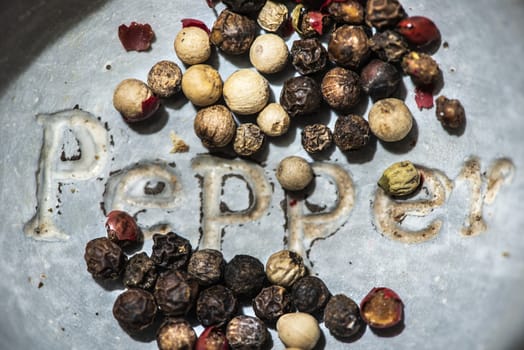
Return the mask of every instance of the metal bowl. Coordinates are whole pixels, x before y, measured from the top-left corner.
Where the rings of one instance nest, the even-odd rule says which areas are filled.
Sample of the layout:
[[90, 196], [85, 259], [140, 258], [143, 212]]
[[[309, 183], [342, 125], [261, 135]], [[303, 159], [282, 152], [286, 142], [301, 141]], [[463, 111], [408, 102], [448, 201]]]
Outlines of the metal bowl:
[[[210, 155], [193, 133], [193, 118], [197, 110], [180, 95], [166, 102], [152, 123], [129, 126], [112, 107], [113, 88], [124, 78], [146, 79], [150, 66], [164, 58], [180, 63], [173, 50], [173, 41], [184, 17], [198, 18], [211, 25], [216, 15], [203, 1], [90, 1], [27, 1], [1, 3], [0, 20], [3, 38], [0, 44], [0, 111], [2, 118], [1, 225], [0, 341], [4, 349], [155, 349], [154, 333], [129, 337], [112, 317], [112, 304], [122, 289], [118, 284], [98, 283], [88, 274], [83, 257], [86, 241], [104, 235], [105, 212], [119, 208], [135, 214], [146, 235], [173, 230], [189, 239], [194, 247], [220, 247], [227, 260], [238, 254], [251, 254], [265, 262], [271, 253], [287, 247], [302, 252], [314, 274], [324, 279], [333, 294], [344, 293], [359, 302], [372, 287], [385, 286], [393, 289], [403, 298], [405, 314], [403, 325], [392, 332], [378, 332], [368, 328], [356, 338], [340, 342], [322, 325], [323, 336], [317, 349], [498, 349], [521, 349], [524, 320], [524, 240], [521, 236], [524, 179], [519, 173], [524, 166], [523, 140], [524, 78], [521, 68], [524, 1], [401, 1], [409, 14], [431, 17], [441, 30], [443, 46], [434, 55], [442, 70], [445, 82], [439, 93], [463, 101], [468, 123], [461, 134], [448, 133], [435, 118], [435, 110], [420, 110], [415, 106], [412, 82], [405, 78], [404, 96], [416, 119], [416, 127], [405, 142], [390, 144], [375, 141], [366, 151], [343, 153], [334, 148], [319, 158], [308, 155], [300, 144], [300, 129], [314, 120], [334, 125], [336, 115], [324, 109], [316, 116], [293, 120], [292, 129], [286, 137], [269, 140], [265, 151], [250, 160]], [[384, 197], [375, 184], [384, 169], [394, 162], [408, 159], [420, 166], [426, 176], [425, 190], [409, 200], [410, 208]], [[317, 177], [314, 185], [299, 197], [286, 194], [277, 183], [274, 170], [282, 157], [298, 154], [313, 162]], [[117, 26], [134, 21], [151, 24], [157, 36], [149, 52], [126, 52], [117, 38]], [[209, 62], [218, 69], [224, 79], [237, 68], [251, 66], [246, 57], [229, 57], [215, 51]], [[290, 68], [286, 73], [267, 77], [272, 87], [272, 99], [277, 101], [283, 81], [295, 73]], [[183, 139], [191, 149], [186, 153], [172, 153], [171, 133]], [[275, 331], [271, 329], [273, 349], [284, 349]], [[406, 216], [386, 215], [393, 206]], [[149, 253], [153, 242], [148, 238], [141, 249]], [[365, 117], [371, 102], [359, 107]], [[430, 226], [425, 237], [415, 233]], [[252, 121], [253, 117], [238, 117], [239, 122]], [[296, 36], [286, 39], [289, 46]]]

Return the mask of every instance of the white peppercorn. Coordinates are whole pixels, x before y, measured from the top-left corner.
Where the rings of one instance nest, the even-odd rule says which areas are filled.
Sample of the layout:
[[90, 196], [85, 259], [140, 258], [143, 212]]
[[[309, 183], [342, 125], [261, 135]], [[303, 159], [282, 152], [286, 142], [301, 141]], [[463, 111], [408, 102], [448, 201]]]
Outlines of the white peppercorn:
[[288, 131], [290, 124], [290, 118], [288, 114], [280, 104], [276, 103], [270, 103], [260, 112], [256, 120], [257, 124], [264, 133], [268, 136], [274, 137], [283, 135]]
[[409, 109], [402, 100], [394, 98], [385, 98], [374, 103], [369, 112], [368, 117], [369, 126], [374, 135], [382, 141], [391, 142], [399, 141], [406, 137], [412, 128], [413, 122], [413, 118]]
[[276, 326], [279, 338], [283, 342], [287, 349], [294, 348], [305, 350], [310, 350], [314, 348], [320, 338], [321, 332], [317, 320], [308, 313], [297, 312], [295, 313], [290, 313], [282, 315], [278, 320]]
[[204, 30], [196, 26], [189, 26], [181, 29], [177, 35], [174, 42], [174, 49], [177, 56], [182, 62], [188, 65], [193, 65], [202, 63], [208, 60], [211, 54], [211, 45], [208, 33]]
[[304, 189], [314, 178], [312, 167], [305, 159], [297, 156], [290, 156], [285, 158], [280, 162], [276, 172], [276, 177], [282, 187], [287, 190], [294, 191], [298, 191]]
[[256, 71], [251, 69], [240, 69], [229, 76], [224, 83], [223, 92], [224, 99], [228, 107], [235, 113], [242, 115], [247, 115], [257, 113], [266, 106], [269, 98], [269, 85], [266, 79]]
[[135, 122], [144, 120], [152, 116], [158, 109], [160, 104], [158, 98], [154, 96], [152, 90], [143, 82], [137, 79], [126, 79], [119, 83], [114, 92], [113, 97], [113, 104], [115, 108], [122, 116], [126, 122]]
[[273, 284], [288, 287], [292, 286], [297, 280], [306, 275], [307, 271], [302, 257], [298, 254], [289, 250], [282, 250], [270, 255], [266, 264], [266, 273], [268, 280]]
[[264, 34], [257, 37], [253, 42], [250, 48], [249, 56], [251, 64], [261, 73], [270, 74], [276, 73], [282, 71], [285, 67], [288, 61], [289, 51], [285, 42], [281, 37], [275, 34]]
[[184, 94], [194, 105], [202, 107], [209, 106], [215, 103], [222, 95], [223, 84], [219, 72], [209, 65], [201, 64], [197, 64], [188, 68], [182, 77], [181, 87]]
[[286, 21], [288, 17], [288, 7], [284, 4], [268, 0], [264, 5], [260, 11], [258, 15], [257, 22], [261, 28], [269, 32], [276, 32]]

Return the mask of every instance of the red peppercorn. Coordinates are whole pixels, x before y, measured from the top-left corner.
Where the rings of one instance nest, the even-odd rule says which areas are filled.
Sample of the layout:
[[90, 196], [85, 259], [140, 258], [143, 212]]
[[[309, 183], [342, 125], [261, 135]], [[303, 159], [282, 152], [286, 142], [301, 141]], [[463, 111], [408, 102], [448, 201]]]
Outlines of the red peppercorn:
[[409, 43], [418, 46], [424, 46], [437, 42], [441, 37], [440, 32], [435, 23], [426, 17], [420, 16], [414, 16], [403, 19], [396, 26], [397, 31], [403, 35]]
[[361, 302], [360, 307], [360, 313], [362, 318], [370, 327], [379, 328], [388, 328], [397, 325], [403, 319], [403, 303], [398, 295], [391, 289], [383, 287], [378, 287], [372, 289], [364, 298]]
[[212, 326], [205, 329], [199, 337], [195, 346], [195, 350], [228, 350], [229, 346], [226, 338], [224, 333], [217, 327]]
[[107, 232], [108, 238], [112, 241], [122, 246], [138, 243], [142, 241], [142, 234], [134, 218], [126, 212], [118, 210], [112, 210], [107, 216], [105, 225]]

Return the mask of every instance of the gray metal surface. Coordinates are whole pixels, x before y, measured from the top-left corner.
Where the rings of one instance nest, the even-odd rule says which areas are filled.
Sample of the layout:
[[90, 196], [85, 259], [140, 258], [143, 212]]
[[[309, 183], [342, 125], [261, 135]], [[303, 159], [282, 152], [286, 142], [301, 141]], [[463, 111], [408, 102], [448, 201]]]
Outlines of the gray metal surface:
[[[163, 223], [191, 240], [195, 247], [199, 244], [201, 224], [207, 225], [211, 246], [220, 245], [227, 259], [241, 253], [253, 254], [264, 262], [271, 253], [285, 247], [286, 242], [306, 250], [314, 273], [324, 279], [333, 293], [344, 293], [358, 301], [374, 286], [387, 286], [399, 292], [405, 303], [405, 327], [393, 335], [376, 334], [369, 329], [351, 344], [336, 341], [324, 327], [323, 349], [521, 349], [524, 320], [524, 240], [522, 236], [524, 187], [524, 160], [523, 145], [524, 75], [520, 66], [524, 52], [524, 1], [402, 1], [409, 14], [429, 16], [437, 23], [449, 47], [434, 54], [444, 73], [443, 94], [461, 99], [467, 113], [467, 125], [463, 135], [449, 135], [436, 120], [433, 109], [420, 111], [415, 107], [411, 82], [406, 80], [406, 100], [417, 122], [416, 144], [388, 145], [377, 143], [367, 152], [346, 155], [335, 149], [323, 159], [312, 159], [300, 146], [300, 129], [308, 122], [295, 120], [287, 138], [271, 140], [265, 153], [258, 158], [262, 166], [247, 162], [209, 160], [202, 156], [206, 151], [192, 132], [193, 106], [180, 96], [166, 103], [157, 121], [148, 128], [129, 128], [111, 105], [112, 89], [123, 79], [131, 77], [145, 80], [148, 70], [157, 60], [170, 59], [179, 62], [173, 51], [173, 40], [184, 17], [199, 18], [211, 25], [215, 14], [201, 1], [79, 1], [39, 0], [2, 2], [0, 6], [0, 116], [1, 120], [0, 225], [0, 349], [155, 349], [151, 336], [134, 339], [120, 329], [110, 311], [120, 288], [95, 282], [86, 271], [83, 254], [86, 241], [105, 234], [101, 201], [107, 209], [123, 208], [138, 214], [138, 222], [147, 229]], [[387, 165], [406, 158], [428, 169], [439, 169], [452, 184], [442, 205], [416, 219], [409, 214], [400, 227], [417, 230], [438, 219], [442, 226], [432, 239], [411, 245], [391, 238], [382, 231], [376, 212], [376, 180]], [[315, 162], [319, 177], [308, 201], [289, 202], [274, 177], [274, 170], [282, 156], [300, 155]], [[157, 37], [148, 53], [125, 52], [117, 38], [117, 26], [134, 21], [151, 23]], [[55, 115], [57, 111], [72, 109], [76, 105], [95, 117], [87, 123], [95, 128], [103, 149], [88, 150], [94, 132], [81, 135], [86, 126], [71, 124], [71, 114]], [[225, 78], [238, 67], [249, 66], [247, 59], [225, 57], [216, 53], [211, 60]], [[162, 197], [149, 198], [142, 191], [145, 179], [173, 179]], [[471, 212], [478, 213], [480, 203], [486, 231], [467, 237], [461, 231]], [[175, 132], [191, 146], [188, 153], [171, 153], [170, 133]], [[60, 159], [62, 149], [68, 158], [81, 148], [84, 157], [97, 155], [82, 165]], [[213, 183], [204, 188], [207, 218], [201, 223], [201, 190], [197, 174]], [[478, 157], [478, 177], [461, 171], [470, 157]], [[27, 235], [35, 226], [29, 223], [36, 213], [41, 220], [41, 238]], [[283, 77], [270, 78], [274, 99], [278, 97]], [[227, 175], [222, 196], [216, 180], [227, 174], [241, 174], [244, 178]], [[236, 214], [228, 215], [216, 210], [221, 200]], [[344, 208], [337, 201], [337, 184], [343, 184]], [[336, 116], [325, 114], [318, 117], [333, 127]], [[51, 139], [51, 133], [57, 131], [63, 118], [66, 131]], [[285, 348], [272, 331], [274, 349]], [[489, 168], [494, 164], [501, 166], [500, 177]], [[487, 180], [501, 178], [500, 189]], [[327, 236], [310, 244], [313, 234]], [[250, 206], [250, 190], [258, 204]], [[144, 243], [145, 252], [151, 249], [150, 239]]]

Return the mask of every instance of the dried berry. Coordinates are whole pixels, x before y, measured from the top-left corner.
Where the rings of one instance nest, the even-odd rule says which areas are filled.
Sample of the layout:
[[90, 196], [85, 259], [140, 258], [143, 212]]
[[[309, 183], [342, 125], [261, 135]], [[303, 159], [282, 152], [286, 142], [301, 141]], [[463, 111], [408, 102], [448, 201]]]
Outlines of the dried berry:
[[263, 145], [265, 140], [265, 136], [261, 129], [255, 124], [251, 123], [243, 123], [237, 128], [233, 144], [233, 148], [236, 153], [241, 156], [251, 156], [257, 152], [261, 149]]
[[118, 27], [118, 36], [122, 44], [127, 51], [145, 51], [149, 49], [154, 38], [154, 33], [151, 26], [148, 23], [142, 24], [135, 22], [131, 22], [130, 26], [123, 24]]
[[220, 282], [223, 276], [225, 265], [225, 261], [221, 252], [213, 249], [202, 249], [193, 253], [189, 260], [187, 270], [188, 274], [198, 282], [202, 286], [208, 286]]
[[221, 0], [231, 11], [242, 14], [251, 14], [256, 13], [261, 10], [264, 5], [266, 1], [264, 0]]
[[406, 12], [398, 0], [368, 0], [366, 4], [366, 14], [365, 19], [367, 24], [374, 27], [379, 30], [381, 30], [394, 27], [399, 21], [407, 16]]
[[320, 339], [321, 333], [317, 320], [312, 316], [306, 313], [298, 312], [296, 313], [288, 313], [279, 318], [276, 326], [280, 340], [284, 343], [287, 349], [294, 349], [309, 350], [313, 349]]
[[465, 122], [465, 111], [462, 105], [459, 100], [455, 99], [449, 99], [444, 96], [439, 96], [436, 100], [436, 114], [437, 118], [445, 128], [457, 129], [463, 126]]
[[123, 282], [126, 287], [133, 288], [152, 289], [155, 285], [157, 277], [157, 273], [154, 262], [150, 259], [146, 253], [142, 252], [134, 255], [129, 260], [125, 268], [123, 275]]
[[402, 35], [395, 31], [391, 30], [387, 30], [383, 32], [377, 32], [370, 38], [369, 43], [370, 49], [382, 60], [388, 62], [400, 62], [404, 55], [409, 52], [409, 48], [407, 43]]
[[150, 88], [142, 81], [135, 79], [125, 79], [116, 86], [113, 96], [113, 106], [121, 115], [126, 122], [131, 123], [145, 120], [151, 117], [158, 109], [160, 105], [159, 99], [155, 96]]
[[341, 338], [348, 338], [358, 333], [361, 328], [364, 324], [360, 316], [359, 307], [352, 299], [343, 294], [339, 294], [332, 297], [327, 304], [324, 311], [324, 323], [332, 335]]
[[132, 333], [136, 333], [145, 329], [151, 325], [155, 319], [157, 311], [157, 306], [154, 298], [152, 294], [142, 289], [129, 289], [118, 296], [114, 304], [112, 312], [115, 318], [123, 329], [127, 332]]
[[316, 38], [308, 38], [306, 39], [294, 40], [290, 51], [292, 58], [292, 64], [299, 73], [303, 75], [313, 74], [322, 70], [325, 68], [328, 56], [327, 51], [320, 41]]
[[226, 107], [222, 105], [215, 105], [199, 110], [194, 120], [194, 129], [195, 133], [200, 139], [206, 148], [216, 148], [223, 147], [229, 144], [235, 136], [236, 128], [236, 123], [230, 110]]
[[406, 196], [411, 194], [419, 188], [421, 181], [420, 171], [409, 161], [402, 161], [393, 164], [386, 169], [377, 183], [388, 195], [395, 196]]
[[204, 29], [198, 26], [189, 26], [181, 29], [176, 36], [174, 43], [174, 49], [177, 56], [183, 63], [190, 65], [201, 64], [208, 60], [211, 54], [211, 45], [208, 32]]
[[157, 345], [160, 350], [189, 350], [193, 349], [196, 343], [197, 339], [196, 333], [189, 323], [189, 322], [183, 319], [168, 318], [161, 325], [157, 333]]
[[186, 98], [196, 106], [203, 107], [211, 105], [218, 101], [222, 97], [223, 87], [222, 80], [218, 71], [209, 65], [203, 64], [197, 64], [188, 68], [182, 77], [181, 87], [182, 91]]
[[359, 68], [368, 58], [370, 56], [370, 52], [368, 44], [368, 36], [365, 29], [361, 26], [344, 25], [337, 28], [330, 36], [328, 44], [328, 55], [330, 60], [338, 65], [348, 68], [355, 69]]
[[197, 341], [195, 348], [195, 350], [228, 350], [229, 346], [225, 335], [219, 328], [212, 326], [207, 328], [202, 332]]
[[289, 79], [284, 82], [280, 97], [280, 103], [282, 106], [291, 117], [299, 116], [312, 113], [320, 106], [321, 98], [320, 88], [317, 82], [312, 78], [304, 76], [297, 77], [294, 77]]
[[258, 318], [250, 316], [240, 315], [232, 319], [228, 324], [226, 330], [226, 337], [232, 349], [250, 349], [255, 350], [262, 349], [268, 340], [269, 338], [269, 333], [263, 322]]
[[110, 211], [107, 216], [105, 226], [108, 238], [115, 243], [123, 247], [139, 243], [143, 241], [143, 235], [134, 218], [126, 212], [117, 210]]
[[223, 89], [223, 96], [227, 106], [231, 109], [232, 112], [242, 115], [247, 115], [257, 113], [265, 107], [269, 99], [269, 83], [263, 76], [253, 69], [240, 69], [231, 74], [225, 81]]
[[296, 156], [290, 156], [281, 160], [276, 171], [276, 177], [279, 183], [285, 190], [294, 191], [299, 191], [305, 188], [313, 181], [314, 177], [313, 170], [310, 164], [303, 158]]
[[274, 285], [262, 289], [258, 295], [253, 300], [253, 309], [257, 317], [271, 324], [277, 321], [278, 318], [284, 314], [292, 311], [292, 307], [291, 298], [285, 287]]
[[328, 71], [322, 80], [321, 89], [323, 98], [331, 108], [341, 111], [346, 112], [357, 104], [361, 98], [361, 88], [360, 79], [358, 74], [348, 69], [340, 67], [335, 67]]
[[318, 315], [322, 313], [331, 296], [331, 293], [325, 284], [320, 278], [313, 276], [305, 276], [296, 281], [292, 287], [292, 298], [294, 305], [298, 311]]
[[360, 313], [362, 318], [370, 327], [379, 328], [386, 328], [394, 326], [403, 320], [403, 303], [398, 295], [392, 290], [388, 288], [380, 287], [378, 288], [373, 288], [363, 299], [360, 306]]
[[257, 124], [262, 131], [268, 136], [274, 137], [283, 135], [288, 131], [290, 124], [290, 117], [281, 105], [277, 103], [270, 103], [260, 112], [256, 120]]
[[323, 35], [326, 30], [330, 26], [331, 22], [331, 17], [319, 11], [314, 11], [311, 10], [307, 11], [301, 11], [297, 24], [298, 24], [297, 32], [303, 37], [314, 37]]
[[438, 79], [440, 75], [440, 70], [437, 62], [429, 55], [424, 53], [416, 52], [411, 52], [403, 57], [402, 62], [402, 68], [406, 74], [410, 76], [415, 84], [416, 85], [429, 85], [435, 83]]
[[126, 258], [121, 248], [106, 237], [102, 237], [91, 240], [86, 244], [84, 258], [86, 263], [88, 272], [91, 273], [94, 278], [101, 279], [117, 279], [121, 274], [125, 266]]
[[346, 1], [335, 1], [330, 3], [326, 8], [327, 12], [329, 13], [336, 23], [345, 24], [363, 24], [364, 20], [364, 8], [362, 4], [357, 0], [348, 0]]
[[162, 273], [157, 279], [154, 292], [154, 296], [160, 310], [165, 314], [171, 316], [185, 316], [193, 306], [198, 294], [198, 283], [194, 280], [188, 278], [185, 274], [180, 271], [174, 270], [169, 270], [169, 271]]
[[397, 91], [402, 80], [401, 72], [392, 64], [376, 59], [372, 59], [362, 70], [360, 76], [360, 81], [363, 89], [373, 100], [377, 100], [389, 97]]
[[426, 47], [436, 42], [440, 41], [441, 36], [439, 30], [433, 21], [426, 17], [420, 16], [412, 16], [414, 17], [409, 17], [402, 20], [397, 24], [396, 29], [399, 33], [403, 35], [409, 43], [421, 47]]
[[260, 72], [266, 74], [273, 74], [282, 71], [286, 66], [288, 61], [289, 51], [285, 41], [279, 36], [275, 34], [262, 34], [255, 39], [252, 44], [249, 51], [249, 56], [251, 64]]
[[374, 103], [369, 112], [368, 117], [369, 126], [374, 135], [382, 141], [391, 142], [399, 141], [408, 135], [412, 128], [413, 122], [413, 118], [409, 109], [402, 100], [394, 98], [385, 98]]
[[210, 41], [226, 54], [235, 55], [239, 55], [248, 52], [249, 49], [256, 35], [256, 25], [254, 21], [247, 17], [226, 9], [220, 13], [213, 26], [210, 36]]
[[269, 32], [277, 32], [283, 25], [287, 21], [288, 15], [288, 7], [284, 4], [268, 0], [265, 4], [260, 11], [258, 15], [257, 22], [261, 28]]
[[182, 71], [176, 63], [167, 60], [163, 60], [156, 63], [151, 69], [148, 74], [147, 83], [155, 95], [162, 98], [166, 98], [171, 97], [180, 91], [181, 87]]
[[370, 136], [370, 127], [367, 121], [362, 116], [352, 114], [338, 117], [334, 129], [334, 143], [343, 151], [357, 150], [364, 147], [368, 144]]
[[153, 242], [151, 258], [156, 265], [163, 268], [176, 269], [184, 267], [189, 259], [192, 249], [190, 242], [186, 239], [173, 232], [170, 232], [166, 234], [153, 234]]
[[331, 146], [332, 142], [332, 133], [328, 126], [320, 123], [305, 126], [302, 132], [301, 137], [301, 142], [304, 149], [309, 153], [318, 153], [323, 151], [327, 149]]
[[263, 286], [266, 275], [264, 270], [264, 266], [257, 258], [247, 255], [237, 255], [227, 263], [225, 268], [224, 279], [225, 285], [234, 292], [235, 296], [246, 297], [252, 297], [259, 293]]
[[288, 250], [281, 250], [271, 255], [266, 262], [266, 274], [269, 281], [273, 284], [285, 287], [291, 287], [297, 280], [306, 275], [307, 271], [302, 256], [295, 252]]
[[231, 290], [222, 285], [214, 285], [202, 291], [199, 296], [196, 303], [196, 316], [202, 325], [206, 327], [212, 325], [217, 326], [221, 326], [227, 323], [234, 316], [237, 309], [237, 299]]

